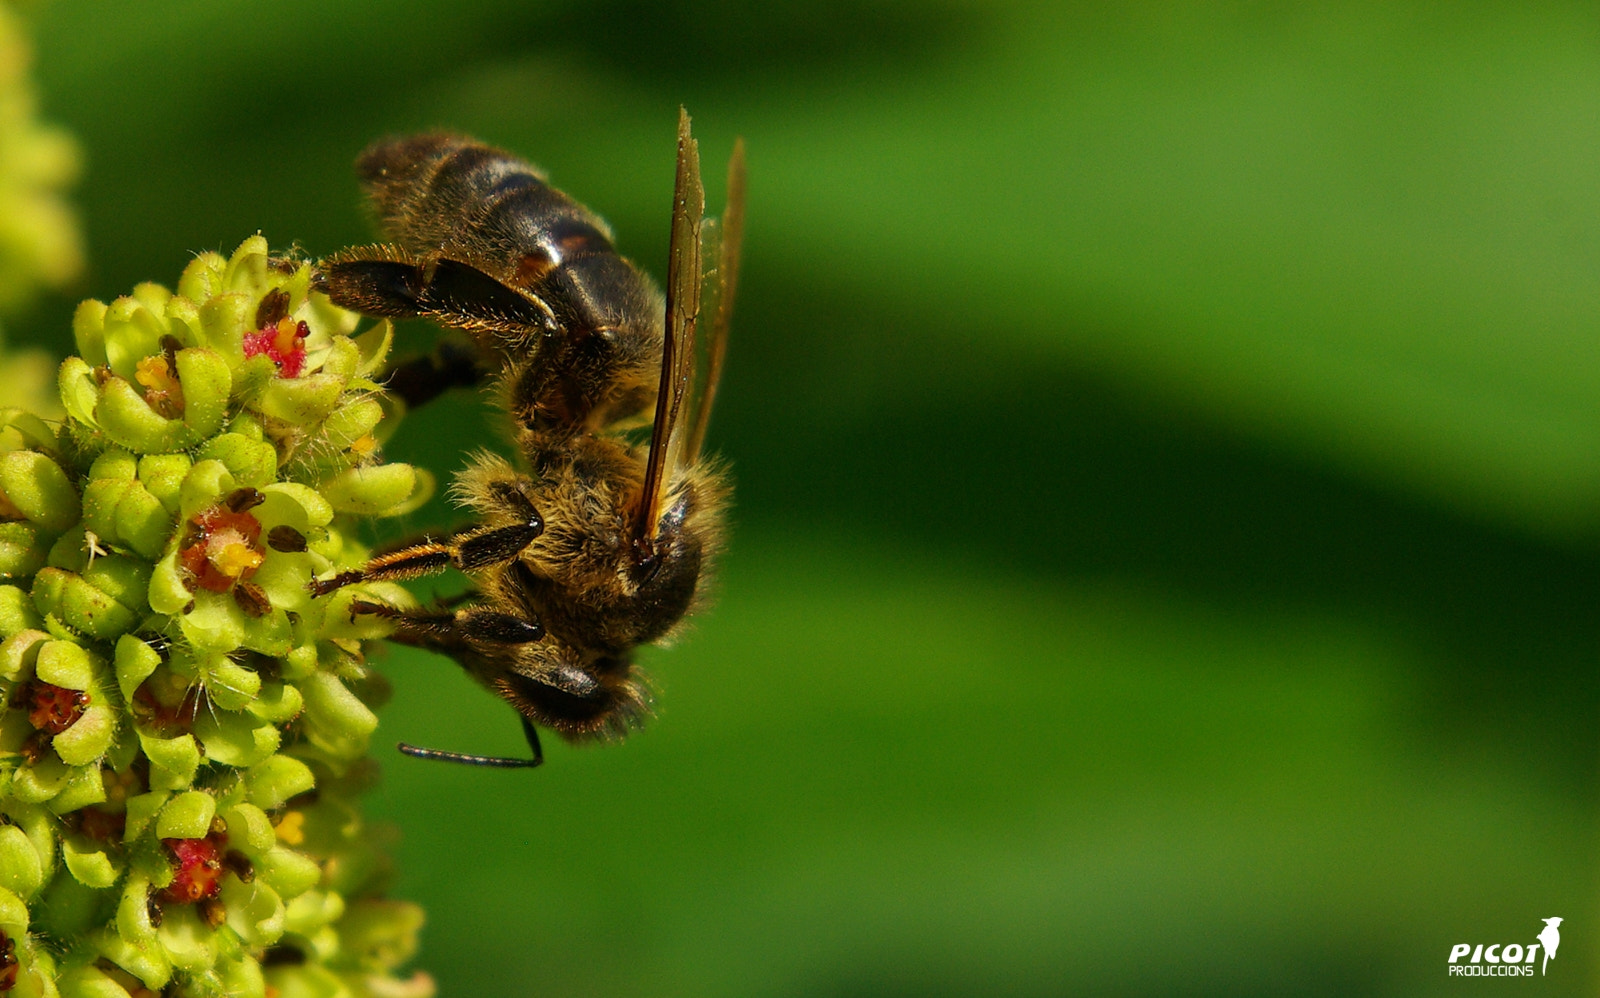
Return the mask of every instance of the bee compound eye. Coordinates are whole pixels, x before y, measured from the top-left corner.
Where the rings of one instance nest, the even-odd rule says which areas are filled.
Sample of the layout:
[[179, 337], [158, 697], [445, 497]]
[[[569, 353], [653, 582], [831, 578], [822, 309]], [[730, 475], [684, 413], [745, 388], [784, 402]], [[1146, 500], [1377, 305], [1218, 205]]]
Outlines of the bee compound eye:
[[490, 643], [512, 645], [527, 644], [541, 640], [545, 633], [543, 626], [537, 621], [509, 614], [487, 611], [469, 611], [461, 622], [460, 627], [471, 639]]

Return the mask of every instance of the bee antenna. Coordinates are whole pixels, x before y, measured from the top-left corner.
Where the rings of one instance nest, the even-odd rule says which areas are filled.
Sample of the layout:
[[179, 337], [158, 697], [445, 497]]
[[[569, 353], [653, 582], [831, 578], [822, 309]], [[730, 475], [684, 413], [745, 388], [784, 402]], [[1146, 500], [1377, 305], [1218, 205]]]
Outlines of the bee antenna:
[[530, 768], [540, 766], [543, 760], [542, 751], [536, 729], [525, 716], [522, 720], [523, 730], [532, 754], [532, 759], [477, 755], [425, 748], [402, 742], [397, 745], [401, 753], [417, 758], [496, 768]]
[[397, 745], [399, 752], [415, 758], [457, 763], [467, 765], [501, 768], [531, 768], [541, 765], [542, 758], [527, 759], [508, 757], [478, 755], [426, 748], [402, 742]]

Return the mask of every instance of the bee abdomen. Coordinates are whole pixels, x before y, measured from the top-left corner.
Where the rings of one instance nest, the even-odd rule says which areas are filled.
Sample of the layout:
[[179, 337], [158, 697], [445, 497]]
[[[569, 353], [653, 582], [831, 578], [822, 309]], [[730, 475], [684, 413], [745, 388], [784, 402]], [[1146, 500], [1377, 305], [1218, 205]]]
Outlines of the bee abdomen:
[[385, 141], [367, 149], [358, 162], [358, 170], [392, 238], [412, 252], [423, 256], [465, 248], [520, 287], [533, 287], [560, 265], [585, 256], [615, 253], [603, 221], [552, 185], [527, 163], [500, 150], [453, 135], [426, 135]]

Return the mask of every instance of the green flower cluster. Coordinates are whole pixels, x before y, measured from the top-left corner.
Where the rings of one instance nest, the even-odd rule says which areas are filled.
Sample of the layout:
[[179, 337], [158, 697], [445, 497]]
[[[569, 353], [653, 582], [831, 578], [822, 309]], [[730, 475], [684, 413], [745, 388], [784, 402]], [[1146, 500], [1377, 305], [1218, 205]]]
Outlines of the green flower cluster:
[[353, 597], [405, 603], [399, 587], [371, 583], [313, 599], [306, 583], [314, 576], [360, 564], [368, 554], [352, 532], [363, 518], [402, 514], [426, 500], [433, 483], [422, 471], [378, 460], [384, 398], [369, 376], [382, 368], [392, 337], [387, 323], [352, 339], [357, 318], [310, 291], [310, 266], [274, 258], [257, 235], [228, 258], [204, 253], [185, 269], [175, 293], [151, 283], [112, 303], [85, 302], [73, 322], [78, 352], [60, 367], [61, 423], [17, 409], [0, 412], [0, 989], [18, 996], [387, 996], [432, 994], [427, 976], [394, 976], [414, 950], [421, 911], [383, 898], [387, 867], [379, 833], [364, 824], [354, 799], [376, 776], [366, 747], [385, 688], [364, 657], [387, 625], [349, 611]]
[[0, 0], [0, 311], [29, 299], [41, 287], [59, 287], [81, 271], [83, 256], [75, 215], [60, 194], [78, 175], [79, 156], [76, 144], [63, 131], [43, 125], [35, 117], [36, 101], [29, 76], [31, 47], [12, 7]]

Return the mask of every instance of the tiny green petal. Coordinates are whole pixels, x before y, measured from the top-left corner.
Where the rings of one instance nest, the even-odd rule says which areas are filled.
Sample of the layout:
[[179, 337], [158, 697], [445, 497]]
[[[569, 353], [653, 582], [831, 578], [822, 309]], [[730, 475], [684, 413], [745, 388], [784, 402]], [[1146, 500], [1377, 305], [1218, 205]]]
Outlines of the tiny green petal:
[[180, 614], [194, 599], [194, 595], [188, 588], [187, 583], [176, 562], [176, 551], [171, 551], [155, 565], [147, 595], [150, 609], [159, 614], [172, 615]]
[[111, 448], [104, 452], [94, 460], [89, 471], [89, 478], [94, 481], [110, 479], [128, 480], [137, 477], [139, 460], [134, 454], [119, 448]]
[[402, 464], [387, 464], [367, 467], [359, 466], [352, 467], [324, 482], [321, 489], [323, 495], [336, 511], [371, 516], [384, 514], [409, 499], [418, 489], [418, 476], [415, 468]]
[[269, 816], [260, 808], [250, 803], [237, 803], [223, 814], [230, 842], [245, 852], [255, 854], [264, 852], [276, 845], [276, 833]]
[[301, 712], [303, 705], [303, 696], [296, 687], [283, 682], [265, 683], [257, 698], [246, 707], [250, 714], [263, 721], [273, 724], [282, 724], [292, 719]]
[[262, 488], [270, 486], [277, 474], [277, 455], [272, 445], [237, 433], [224, 433], [212, 439], [196, 453], [197, 460], [215, 460], [227, 468], [238, 485]]
[[172, 796], [168, 791], [156, 790], [131, 797], [127, 801], [125, 816], [124, 842], [132, 842], [144, 833]]
[[96, 704], [89, 706], [73, 725], [53, 739], [52, 745], [64, 762], [76, 766], [85, 766], [100, 759], [108, 750], [117, 730], [116, 712], [104, 705]]
[[147, 908], [147, 900], [144, 895], [148, 885], [139, 886], [136, 899], [132, 897], [136, 885], [130, 884], [118, 909], [117, 927], [124, 927], [121, 934], [109, 928], [92, 936], [93, 948], [106, 959], [139, 979], [148, 989], [161, 990], [171, 978], [172, 968], [157, 940], [156, 929], [149, 927], [146, 915], [147, 935], [136, 933], [131, 926], [135, 916], [123, 917], [124, 912]]
[[173, 967], [178, 970], [199, 971], [207, 969], [217, 958], [217, 943], [214, 932], [202, 923], [192, 906], [180, 906], [166, 912], [162, 924], [157, 930], [157, 937]]
[[383, 369], [393, 343], [394, 335], [393, 323], [388, 320], [382, 320], [370, 329], [353, 339], [360, 352], [360, 360], [356, 372], [357, 376], [366, 377], [380, 373]]
[[14, 407], [2, 407], [0, 411], [0, 449], [8, 450], [19, 449], [29, 449], [49, 452], [54, 449], [58, 442], [57, 430], [39, 416], [25, 409]]
[[204, 251], [196, 255], [183, 270], [177, 286], [178, 294], [194, 301], [204, 301], [224, 292], [222, 276], [227, 260], [214, 251]]
[[27, 519], [49, 530], [62, 531], [76, 523], [80, 515], [80, 500], [75, 488], [59, 465], [43, 454], [32, 451], [12, 451], [0, 455], [0, 490]]
[[342, 684], [337, 677], [328, 673], [316, 673], [301, 682], [307, 719], [306, 734], [311, 743], [336, 756], [353, 757], [364, 753], [369, 735], [377, 725], [376, 715]]
[[0, 578], [19, 578], [28, 576], [36, 572], [45, 565], [50, 536], [40, 525], [20, 521], [0, 523]]
[[106, 896], [98, 890], [86, 886], [69, 873], [49, 881], [35, 900], [35, 928], [39, 933], [60, 938], [70, 938], [79, 936], [92, 929], [100, 917]]
[[246, 618], [231, 596], [202, 592], [194, 596], [194, 608], [180, 617], [179, 623], [183, 636], [197, 652], [212, 654], [226, 654], [240, 647], [245, 638]]
[[75, 311], [73, 321], [73, 333], [78, 354], [87, 362], [85, 366], [100, 366], [108, 363], [105, 340], [105, 321], [108, 308], [103, 302], [93, 299], [82, 301]]
[[229, 711], [237, 711], [248, 705], [259, 693], [262, 682], [260, 674], [237, 664], [225, 657], [208, 658], [204, 664], [203, 677], [207, 692], [216, 706]]
[[112, 887], [121, 872], [118, 864], [114, 862], [105, 850], [81, 836], [70, 836], [63, 843], [63, 861], [68, 871], [84, 886], [100, 889]]
[[277, 755], [246, 771], [244, 778], [250, 793], [251, 802], [264, 810], [274, 810], [286, 803], [289, 799], [314, 787], [315, 779], [310, 769], [301, 761], [289, 756]]
[[18, 896], [30, 897], [38, 891], [43, 882], [43, 869], [39, 854], [23, 830], [15, 825], [0, 825], [0, 886]]
[[76, 630], [102, 640], [109, 640], [133, 629], [138, 621], [137, 613], [86, 581], [81, 575], [56, 568], [44, 568], [34, 576], [33, 602], [40, 613], [54, 616]]
[[211, 794], [201, 791], [189, 791], [175, 795], [162, 809], [156, 823], [156, 833], [158, 838], [204, 838], [209, 832], [212, 821], [215, 816], [216, 800]]
[[322, 870], [314, 860], [294, 850], [279, 846], [270, 849], [256, 859], [255, 864], [258, 876], [272, 886], [284, 899], [293, 898], [315, 886], [322, 879]]
[[347, 449], [357, 440], [371, 433], [383, 418], [383, 406], [375, 399], [367, 399], [357, 403], [343, 407], [330, 415], [323, 423], [324, 440], [331, 448], [341, 450]]
[[14, 939], [19, 938], [26, 934], [29, 926], [29, 914], [25, 902], [9, 889], [0, 888], [0, 928]]
[[[60, 792], [45, 804], [51, 812], [58, 815], [106, 801], [106, 789], [99, 765], [75, 764], [69, 771], [68, 779]], [[59, 753], [61, 739], [84, 722], [82, 718], [68, 733], [57, 736], [52, 743]], [[103, 748], [98, 754], [88, 750], [83, 752], [92, 762], [105, 752]], [[74, 757], [81, 753], [74, 752]]]
[[147, 562], [134, 558], [115, 555], [97, 557], [81, 573], [85, 581], [120, 604], [136, 613], [141, 613], [148, 608], [147, 599], [151, 570]]
[[172, 516], [159, 500], [134, 479], [103, 478], [89, 482], [84, 490], [84, 525], [101, 539], [111, 544], [129, 547], [148, 560], [159, 557], [172, 532]]
[[202, 460], [193, 465], [180, 487], [180, 515], [185, 519], [189, 519], [217, 502], [236, 487], [236, 483], [226, 465], [217, 460]]
[[51, 751], [42, 757], [34, 765], [16, 770], [13, 775], [10, 796], [28, 803], [38, 804], [51, 800], [63, 791], [73, 774], [73, 770]]
[[274, 725], [258, 721], [250, 715], [223, 710], [197, 716], [194, 726], [194, 735], [201, 743], [209, 760], [231, 766], [245, 768], [261, 762], [278, 750], [282, 735]]
[[17, 632], [0, 643], [0, 680], [16, 682], [33, 675], [38, 654], [50, 637], [45, 633], [35, 629], [24, 629]]
[[0, 634], [10, 637], [28, 629], [40, 629], [43, 625], [43, 619], [37, 610], [30, 594], [18, 586], [0, 586]]
[[63, 406], [69, 416], [79, 423], [92, 428], [98, 427], [96, 411], [100, 395], [92, 368], [79, 357], [69, 357], [63, 363], [58, 374], [58, 386]]
[[158, 790], [177, 790], [187, 788], [192, 782], [201, 760], [200, 752], [193, 736], [187, 733], [167, 739], [140, 730], [138, 736], [140, 744], [151, 763], [150, 786]]
[[221, 898], [227, 909], [229, 926], [250, 946], [266, 946], [276, 942], [283, 933], [285, 924], [285, 905], [276, 891], [259, 878], [247, 885], [233, 878], [223, 880]]
[[157, 499], [169, 513], [175, 516], [179, 510], [179, 489], [194, 461], [186, 453], [168, 454], [145, 455], [138, 460], [137, 476], [147, 491]]
[[[217, 979], [217, 992], [233, 998], [266, 998], [267, 988], [263, 971], [259, 962], [247, 954], [240, 954], [235, 958], [219, 963]], [[373, 992], [373, 998], [380, 998], [377, 992]], [[273, 998], [283, 998], [276, 994]]]
[[366, 899], [352, 904], [339, 925], [344, 952], [362, 965], [391, 967], [403, 963], [415, 954], [417, 935], [424, 923], [424, 914], [419, 906], [407, 902]]
[[264, 527], [288, 525], [303, 533], [309, 533], [315, 529], [327, 526], [333, 518], [334, 510], [326, 498], [315, 489], [299, 483], [278, 483], [263, 488], [265, 501], [256, 513]]
[[[145, 642], [131, 635], [124, 635], [118, 639], [114, 655], [114, 666], [119, 688], [125, 701], [131, 701], [137, 688], [152, 674], [161, 661], [160, 655]], [[3, 661], [5, 645], [0, 645], [0, 661]]]
[[35, 667], [36, 675], [43, 680], [54, 685], [73, 690], [88, 690], [94, 678], [94, 671], [88, 652], [78, 645], [71, 642], [56, 640], [45, 643], [38, 649]]
[[58, 984], [62, 998], [127, 998], [128, 992], [98, 968], [91, 965], [81, 965], [68, 968], [62, 971]]
[[336, 892], [321, 890], [308, 890], [288, 903], [285, 929], [305, 936], [342, 918], [346, 909], [342, 895]]

